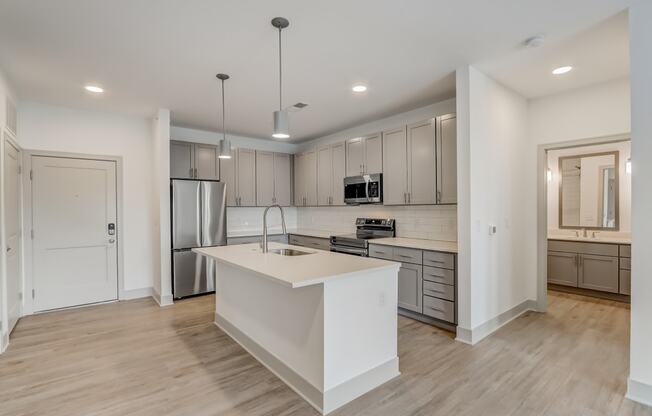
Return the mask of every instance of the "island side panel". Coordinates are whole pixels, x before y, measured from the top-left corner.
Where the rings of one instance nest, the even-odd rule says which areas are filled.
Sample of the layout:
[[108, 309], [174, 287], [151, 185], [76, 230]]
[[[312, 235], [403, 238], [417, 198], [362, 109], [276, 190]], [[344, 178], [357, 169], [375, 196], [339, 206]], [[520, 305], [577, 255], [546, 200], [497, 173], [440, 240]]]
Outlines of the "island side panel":
[[[319, 285], [293, 289], [239, 268], [218, 261], [216, 285], [216, 324], [221, 327], [225, 320], [230, 327], [234, 327], [302, 378], [313, 387], [314, 393], [323, 392], [324, 369], [323, 286]], [[321, 409], [321, 396], [319, 400], [299, 384], [276, 371], [274, 371], [315, 406]], [[253, 355], [270, 368], [274, 368], [265, 359], [248, 348]], [[242, 345], [242, 341], [230, 333]]]
[[399, 264], [394, 268], [364, 272], [350, 277], [329, 281], [324, 284], [325, 374], [324, 413], [330, 412], [372, 389], [399, 375], [398, 363], [397, 306], [398, 274]]

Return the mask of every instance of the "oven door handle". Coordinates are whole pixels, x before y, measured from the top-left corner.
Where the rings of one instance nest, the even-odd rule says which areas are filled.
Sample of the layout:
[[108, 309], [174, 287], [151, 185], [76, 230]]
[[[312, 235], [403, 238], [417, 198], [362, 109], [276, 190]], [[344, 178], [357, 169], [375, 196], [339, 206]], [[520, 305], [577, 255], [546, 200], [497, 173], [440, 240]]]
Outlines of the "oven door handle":
[[346, 248], [342, 247], [338, 247], [331, 245], [330, 247], [330, 251], [334, 252], [338, 252], [347, 254], [351, 254], [360, 256], [364, 256], [366, 257], [368, 253], [366, 249]]

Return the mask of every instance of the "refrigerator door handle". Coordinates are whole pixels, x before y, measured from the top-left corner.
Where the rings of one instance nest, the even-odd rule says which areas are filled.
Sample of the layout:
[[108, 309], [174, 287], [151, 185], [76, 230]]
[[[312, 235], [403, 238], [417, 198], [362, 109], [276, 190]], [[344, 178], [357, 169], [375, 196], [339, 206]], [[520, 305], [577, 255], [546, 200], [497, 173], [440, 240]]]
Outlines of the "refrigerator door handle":
[[198, 247], [202, 246], [203, 235], [203, 229], [202, 225], [203, 221], [203, 216], [202, 211], [203, 213], [202, 200], [202, 194], [201, 183], [198, 188], [197, 197], [197, 202], [196, 206], [197, 210], [196, 230], [197, 228], [196, 239], [197, 237], [196, 246]]

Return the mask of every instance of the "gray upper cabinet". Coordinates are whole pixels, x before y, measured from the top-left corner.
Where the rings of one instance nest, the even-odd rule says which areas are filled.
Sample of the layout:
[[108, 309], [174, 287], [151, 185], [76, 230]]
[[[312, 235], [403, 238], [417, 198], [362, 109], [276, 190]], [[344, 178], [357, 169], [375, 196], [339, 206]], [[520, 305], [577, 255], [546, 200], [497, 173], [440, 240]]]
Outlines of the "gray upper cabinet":
[[584, 254], [580, 256], [580, 270], [578, 282], [578, 286], [582, 288], [614, 293], [619, 293], [619, 259], [616, 257], [601, 256]]
[[383, 173], [382, 144], [382, 137], [380, 133], [376, 133], [368, 136], [350, 139], [346, 141], [346, 176], [354, 176], [366, 174], [379, 173]]
[[220, 173], [221, 181], [226, 183], [227, 206], [255, 206], [256, 202], [255, 151], [250, 149], [239, 149], [233, 149], [233, 157], [229, 159], [222, 159], [220, 166]]
[[456, 114], [451, 114], [443, 116], [437, 117], [437, 204], [457, 204], [457, 146], [456, 123]]
[[573, 253], [554, 252], [550, 251], [548, 254], [548, 282], [555, 284], [576, 287], [578, 286], [578, 268], [579, 264], [578, 255]]
[[194, 147], [193, 143], [170, 141], [170, 178], [179, 178], [186, 179], [194, 177]]
[[219, 180], [219, 162], [217, 146], [187, 142], [171, 141], [170, 146], [170, 178], [194, 179], [211, 180]]
[[195, 173], [195, 178], [202, 180], [219, 180], [219, 160], [218, 156], [219, 154], [217, 146], [201, 144], [195, 144], [194, 147]]
[[421, 313], [423, 312], [422, 303], [422, 266], [414, 264], [402, 263], [398, 275], [398, 306], [411, 311]]
[[407, 181], [407, 148], [407, 135], [405, 126], [399, 128], [387, 130], [382, 133], [383, 139], [383, 201], [385, 205], [400, 205], [407, 204], [407, 194], [408, 190]]
[[290, 156], [286, 154], [262, 151], [256, 151], [256, 206], [268, 206], [272, 204], [278, 204], [284, 206], [290, 205], [291, 196], [290, 195]]
[[317, 153], [314, 149], [295, 155], [295, 206], [317, 206]]
[[250, 149], [241, 149], [237, 149], [236, 174], [238, 205], [241, 206], [256, 206], [256, 177], [255, 170], [256, 166], [255, 157], [255, 151]]
[[408, 171], [407, 175], [408, 183], [408, 191], [407, 200], [408, 204], [436, 204], [436, 160], [435, 153], [436, 139], [435, 120], [433, 119], [409, 125], [407, 129], [408, 145]]
[[274, 192], [275, 190], [274, 202], [282, 206], [287, 206], [291, 205], [291, 157], [289, 154], [281, 153], [274, 153]]
[[343, 142], [334, 144], [322, 146], [317, 149], [317, 197], [318, 205], [322, 206], [337, 205], [344, 205], [343, 185], [343, 181], [345, 174], [345, 147]]
[[272, 152], [256, 151], [256, 206], [268, 206], [274, 203], [274, 153]]

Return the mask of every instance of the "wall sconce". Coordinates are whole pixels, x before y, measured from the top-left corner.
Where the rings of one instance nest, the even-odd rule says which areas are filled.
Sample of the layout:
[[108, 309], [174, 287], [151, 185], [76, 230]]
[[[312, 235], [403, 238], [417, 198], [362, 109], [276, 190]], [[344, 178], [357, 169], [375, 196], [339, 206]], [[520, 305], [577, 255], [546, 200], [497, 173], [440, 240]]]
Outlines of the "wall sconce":
[[551, 169], [549, 167], [547, 170], [547, 181], [550, 182], [552, 181], [553, 174]]
[[632, 165], [631, 158], [629, 158], [626, 163], [626, 172], [627, 174], [631, 174], [632, 170]]

